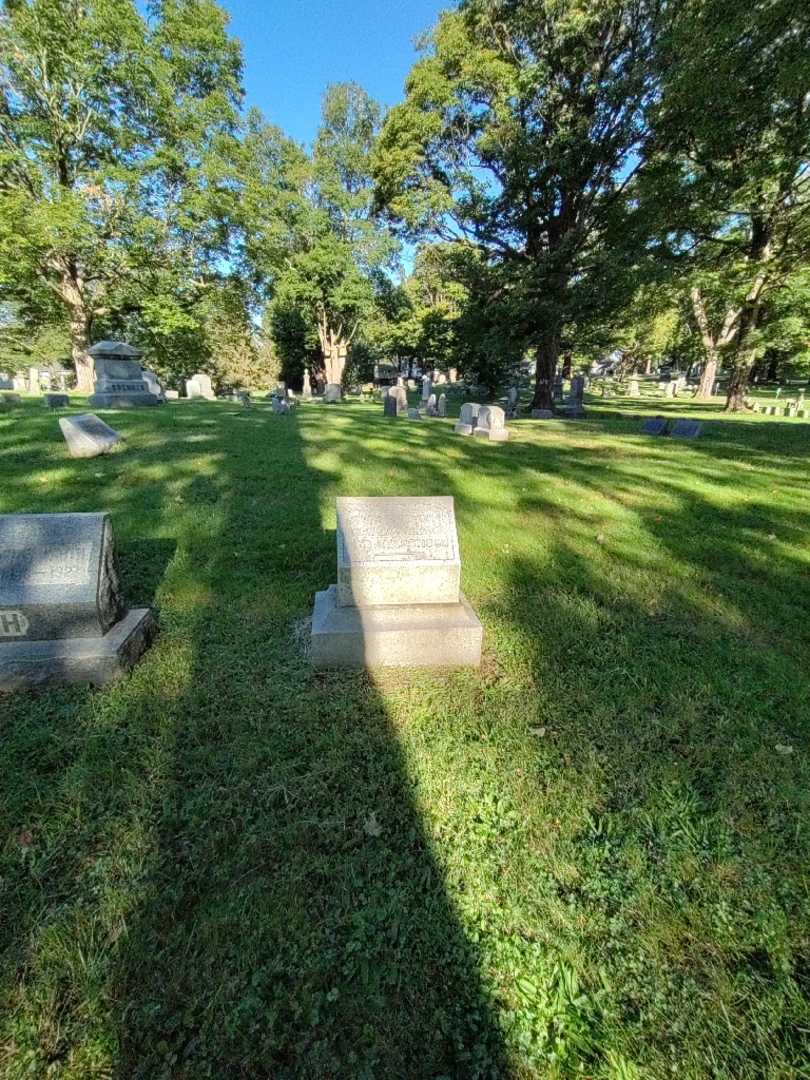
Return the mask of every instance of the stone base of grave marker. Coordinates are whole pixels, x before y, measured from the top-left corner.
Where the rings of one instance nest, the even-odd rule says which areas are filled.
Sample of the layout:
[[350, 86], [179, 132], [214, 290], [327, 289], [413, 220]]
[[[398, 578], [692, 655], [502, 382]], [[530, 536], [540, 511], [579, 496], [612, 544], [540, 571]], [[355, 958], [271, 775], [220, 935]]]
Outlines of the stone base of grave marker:
[[452, 497], [339, 498], [337, 505], [338, 583], [316, 594], [312, 625], [311, 660], [315, 668], [412, 667], [479, 666], [484, 629], [459, 588], [460, 558]]
[[316, 594], [312, 628], [311, 660], [315, 668], [357, 668], [383, 666], [408, 667], [477, 667], [480, 663], [483, 634], [483, 627], [463, 594], [459, 594], [459, 602], [454, 604], [418, 604], [369, 607], [340, 607], [337, 603], [337, 589], [334, 585]]

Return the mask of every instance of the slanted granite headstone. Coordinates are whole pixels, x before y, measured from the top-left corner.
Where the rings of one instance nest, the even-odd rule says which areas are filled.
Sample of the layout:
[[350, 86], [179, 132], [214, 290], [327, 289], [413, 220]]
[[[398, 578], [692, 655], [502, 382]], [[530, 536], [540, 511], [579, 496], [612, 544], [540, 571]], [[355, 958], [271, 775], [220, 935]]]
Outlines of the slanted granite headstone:
[[480, 409], [480, 404], [471, 402], [465, 402], [461, 407], [459, 418], [454, 428], [455, 433], [467, 436], [473, 435]]
[[383, 666], [447, 667], [480, 665], [483, 628], [460, 590], [460, 556], [452, 497], [396, 498], [338, 498], [337, 503], [338, 580], [325, 591], [317, 593], [312, 624], [311, 659], [316, 668], [357, 668]]
[[674, 437], [685, 438], [695, 438], [699, 437], [702, 431], [702, 423], [692, 420], [684, 419], [680, 419], [675, 421], [669, 433]]
[[63, 408], [68, 406], [70, 402], [69, 396], [67, 394], [55, 393], [47, 393], [43, 395], [43, 403], [48, 408]]
[[105, 340], [91, 347], [88, 352], [93, 361], [95, 382], [94, 392], [87, 400], [92, 407], [112, 408], [159, 404], [160, 400], [151, 393], [143, 375], [139, 361], [141, 354], [139, 350], [123, 342]]
[[7, 691], [54, 682], [88, 682], [101, 686], [122, 674], [138, 660], [155, 634], [155, 619], [149, 608], [126, 611], [120, 597], [110, 517], [102, 513], [68, 513], [62, 514], [0, 515], [0, 690]]
[[665, 418], [659, 417], [645, 419], [642, 425], [642, 434], [653, 436], [667, 435], [668, 422]]
[[76, 416], [60, 418], [59, 423], [71, 456], [77, 458], [88, 458], [97, 456], [109, 451], [121, 440], [121, 436], [94, 414], [81, 414]]
[[332, 404], [339, 403], [342, 397], [342, 393], [340, 384], [334, 383], [326, 384], [323, 395], [323, 400], [325, 404]]
[[504, 442], [508, 440], [509, 433], [505, 425], [506, 420], [504, 410], [497, 405], [481, 406], [478, 414], [476, 426], [473, 433], [475, 437], [485, 438], [491, 441]]
[[439, 397], [437, 404], [437, 417], [444, 418], [447, 414], [447, 398], [445, 393], [442, 393]]
[[396, 418], [398, 414], [397, 401], [389, 392], [383, 397], [384, 413], [385, 417], [391, 417]]

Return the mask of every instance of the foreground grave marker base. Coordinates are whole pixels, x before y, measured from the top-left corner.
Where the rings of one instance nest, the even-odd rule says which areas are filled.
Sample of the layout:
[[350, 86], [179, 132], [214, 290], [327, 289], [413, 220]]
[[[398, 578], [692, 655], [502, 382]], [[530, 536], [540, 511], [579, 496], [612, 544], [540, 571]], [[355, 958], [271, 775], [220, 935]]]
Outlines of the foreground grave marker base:
[[338, 498], [337, 503], [338, 583], [316, 594], [312, 624], [311, 657], [314, 668], [415, 667], [479, 666], [484, 629], [459, 588], [460, 558], [452, 497], [394, 498]]

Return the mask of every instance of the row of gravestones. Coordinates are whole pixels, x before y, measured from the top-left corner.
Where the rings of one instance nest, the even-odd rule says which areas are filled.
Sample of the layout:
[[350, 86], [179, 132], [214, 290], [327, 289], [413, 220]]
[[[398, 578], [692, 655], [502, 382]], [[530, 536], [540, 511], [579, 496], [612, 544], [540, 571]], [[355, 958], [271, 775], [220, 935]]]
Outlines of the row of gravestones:
[[[388, 417], [395, 417], [407, 414], [408, 418], [416, 420], [421, 419], [421, 412], [416, 408], [408, 408], [407, 392], [404, 385], [398, 384], [383, 390], [382, 397], [384, 415]], [[444, 393], [437, 399], [435, 393], [430, 392], [427, 400], [425, 412], [428, 417], [445, 417], [447, 410], [447, 399]]]
[[[339, 498], [337, 499], [337, 582], [315, 596], [309, 657], [315, 668], [432, 667], [479, 666], [483, 639], [483, 626], [460, 590], [460, 554], [452, 497]], [[126, 610], [119, 586], [110, 516], [102, 513], [0, 515], [0, 691], [10, 691], [62, 682], [106, 684], [129, 670], [147, 649], [158, 629], [151, 608]]]
[[702, 432], [702, 424], [697, 421], [682, 419], [672, 421], [662, 417], [656, 417], [645, 420], [642, 425], [642, 434], [654, 436], [670, 436], [678, 438], [698, 438]]
[[506, 427], [506, 414], [500, 406], [489, 405], [483, 406], [473, 402], [469, 402], [462, 405], [459, 417], [454, 429], [457, 434], [487, 439], [494, 442], [503, 442], [508, 441], [509, 433]]

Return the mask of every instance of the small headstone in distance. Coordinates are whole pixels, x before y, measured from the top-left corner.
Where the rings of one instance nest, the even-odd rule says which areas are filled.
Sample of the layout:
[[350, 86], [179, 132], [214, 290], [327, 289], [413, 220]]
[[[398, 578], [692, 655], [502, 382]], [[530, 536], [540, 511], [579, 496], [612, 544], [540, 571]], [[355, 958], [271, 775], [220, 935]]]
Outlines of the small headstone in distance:
[[384, 411], [384, 416], [396, 418], [398, 414], [397, 399], [389, 393], [383, 397]]
[[178, 400], [180, 396], [177, 390], [168, 389], [164, 391], [164, 395], [167, 400]]
[[120, 596], [110, 517], [104, 513], [0, 514], [0, 690], [7, 691], [56, 682], [89, 682], [100, 686], [119, 676], [138, 660], [155, 634], [155, 618], [149, 609], [126, 610]]
[[67, 394], [53, 393], [47, 393], [43, 395], [43, 402], [47, 408], [63, 408], [69, 406], [69, 397]]
[[667, 434], [668, 421], [664, 417], [647, 418], [642, 425], [642, 434], [653, 436], [659, 436]]
[[467, 436], [471, 436], [475, 429], [481, 405], [474, 402], [465, 402], [461, 407], [459, 417], [454, 429], [455, 433]]
[[21, 394], [14, 392], [8, 392], [1, 395], [3, 400], [8, 404], [17, 404], [21, 402]]
[[107, 452], [121, 440], [121, 436], [94, 414], [81, 414], [76, 416], [60, 418], [59, 424], [72, 457], [79, 458], [91, 458]]
[[509, 434], [505, 424], [505, 413], [501, 407], [494, 405], [490, 406], [482, 406], [478, 415], [476, 428], [473, 433], [475, 437], [487, 439], [494, 442], [504, 442], [508, 440]]
[[540, 420], [553, 419], [555, 414], [550, 410], [544, 409], [532, 409], [531, 414], [532, 419], [538, 419]]
[[442, 393], [439, 397], [437, 405], [437, 417], [446, 417], [447, 413], [447, 401], [446, 394]]
[[421, 420], [421, 415], [419, 409], [415, 408], [408, 408], [408, 419], [413, 420]]
[[323, 400], [325, 404], [333, 404], [341, 402], [342, 393], [340, 384], [332, 383], [326, 385], [323, 394]]
[[693, 420], [683, 419], [679, 419], [673, 425], [670, 433], [673, 437], [686, 438], [696, 438], [700, 436], [702, 429], [702, 423]]

